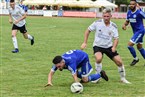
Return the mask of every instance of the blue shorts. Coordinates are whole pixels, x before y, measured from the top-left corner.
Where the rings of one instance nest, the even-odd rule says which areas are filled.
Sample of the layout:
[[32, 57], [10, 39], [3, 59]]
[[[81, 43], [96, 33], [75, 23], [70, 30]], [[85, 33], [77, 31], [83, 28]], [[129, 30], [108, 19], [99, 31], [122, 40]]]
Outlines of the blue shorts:
[[82, 77], [86, 77], [90, 75], [89, 74], [93, 71], [93, 69], [89, 61], [89, 58], [87, 56], [84, 61], [79, 64], [80, 65], [82, 66], [80, 67], [81, 71]]
[[145, 30], [142, 32], [138, 32], [134, 33], [134, 34], [130, 40], [132, 43], [136, 44], [140, 43], [141, 45], [143, 43], [143, 39], [145, 31]]

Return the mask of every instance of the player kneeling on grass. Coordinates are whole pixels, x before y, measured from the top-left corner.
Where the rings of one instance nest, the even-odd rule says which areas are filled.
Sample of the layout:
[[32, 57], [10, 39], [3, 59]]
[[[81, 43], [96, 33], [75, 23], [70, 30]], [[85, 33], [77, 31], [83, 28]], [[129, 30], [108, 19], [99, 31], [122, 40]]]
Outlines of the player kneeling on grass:
[[61, 71], [64, 69], [68, 69], [71, 73], [74, 80], [74, 82], [79, 82], [78, 79], [79, 77], [81, 80], [81, 82], [85, 83], [87, 82], [96, 80], [100, 78], [101, 77], [107, 81], [108, 81], [108, 78], [105, 72], [105, 71], [102, 70], [101, 72], [96, 74], [91, 74], [90, 76], [90, 74], [92, 71], [93, 70], [91, 65], [89, 61], [88, 55], [84, 52], [81, 50], [71, 50], [67, 52], [61, 56], [58, 56], [54, 57], [53, 62], [54, 65], [53, 66], [48, 75], [48, 82], [46, 86], [52, 86], [52, 77], [57, 69], [59, 69]]

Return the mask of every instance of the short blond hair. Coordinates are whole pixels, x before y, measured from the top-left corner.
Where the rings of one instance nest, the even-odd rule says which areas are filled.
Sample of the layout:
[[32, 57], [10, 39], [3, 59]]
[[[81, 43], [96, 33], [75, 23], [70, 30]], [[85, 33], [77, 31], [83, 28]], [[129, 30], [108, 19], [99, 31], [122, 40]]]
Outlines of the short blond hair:
[[111, 9], [110, 8], [106, 8], [102, 11], [104, 15], [104, 13], [110, 13], [111, 15]]

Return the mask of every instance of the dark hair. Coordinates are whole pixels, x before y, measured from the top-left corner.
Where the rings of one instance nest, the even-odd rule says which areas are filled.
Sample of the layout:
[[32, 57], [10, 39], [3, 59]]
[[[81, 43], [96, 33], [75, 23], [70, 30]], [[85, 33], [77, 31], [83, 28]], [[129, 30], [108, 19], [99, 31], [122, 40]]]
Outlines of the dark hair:
[[14, 0], [10, 0], [11, 3], [16, 1]]
[[55, 56], [52, 62], [55, 64], [60, 63], [61, 62], [63, 58], [60, 56]]
[[129, 1], [133, 1], [138, 2], [136, 0], [131, 0]]

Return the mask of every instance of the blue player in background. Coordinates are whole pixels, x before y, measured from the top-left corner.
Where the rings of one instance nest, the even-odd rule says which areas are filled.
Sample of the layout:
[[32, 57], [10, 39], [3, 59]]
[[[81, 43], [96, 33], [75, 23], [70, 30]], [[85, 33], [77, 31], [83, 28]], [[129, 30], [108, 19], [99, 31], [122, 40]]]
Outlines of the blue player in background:
[[130, 9], [127, 14], [127, 17], [126, 21], [122, 27], [123, 30], [126, 30], [126, 26], [130, 23], [131, 26], [134, 34], [133, 35], [130, 40], [128, 44], [128, 48], [130, 52], [134, 58], [131, 64], [129, 65], [134, 66], [138, 61], [139, 63], [139, 58], [137, 57], [136, 52], [133, 46], [136, 44], [137, 46], [137, 48], [145, 60], [145, 51], [143, 47], [143, 39], [145, 31], [143, 21], [144, 18], [145, 20], [145, 13], [140, 9], [136, 7], [138, 6], [136, 0], [131, 0], [130, 3]]
[[84, 52], [80, 50], [71, 50], [67, 52], [61, 56], [57, 56], [55, 58], [54, 56], [53, 63], [54, 64], [48, 75], [48, 82], [46, 86], [52, 86], [52, 77], [57, 69], [59, 69], [61, 71], [64, 69], [66, 69], [70, 71], [74, 80], [74, 82], [79, 82], [78, 80], [79, 77], [81, 80], [80, 82], [85, 83], [87, 82], [96, 80], [100, 78], [101, 77], [107, 81], [108, 81], [108, 78], [105, 72], [105, 71], [102, 70], [100, 73], [96, 74], [91, 74], [90, 76], [90, 74], [92, 71], [93, 70], [91, 65], [89, 61], [88, 55]]
[[28, 7], [23, 4], [23, 1], [25, 0], [20, 0], [20, 2], [19, 6], [27, 13], [28, 9]]

